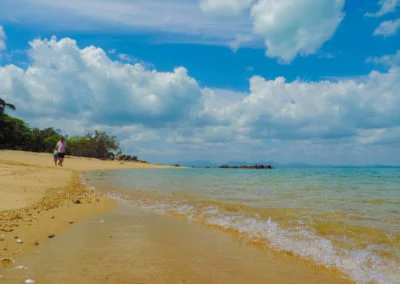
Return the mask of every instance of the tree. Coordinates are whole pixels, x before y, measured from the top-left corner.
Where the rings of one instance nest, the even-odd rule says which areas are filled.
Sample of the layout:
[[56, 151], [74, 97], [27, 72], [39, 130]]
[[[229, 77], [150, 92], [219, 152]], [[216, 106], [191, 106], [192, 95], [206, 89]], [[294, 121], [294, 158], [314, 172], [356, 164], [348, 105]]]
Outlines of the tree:
[[106, 159], [115, 156], [115, 152], [119, 150], [119, 143], [117, 140], [116, 136], [111, 136], [106, 133], [107, 132], [95, 130], [93, 134], [93, 132], [88, 132], [86, 136], [86, 138], [92, 143], [90, 143], [95, 153], [95, 158]]
[[0, 114], [3, 114], [5, 110], [6, 109], [8, 108], [15, 111], [16, 109], [16, 108], [13, 104], [7, 103], [1, 98], [0, 99]]

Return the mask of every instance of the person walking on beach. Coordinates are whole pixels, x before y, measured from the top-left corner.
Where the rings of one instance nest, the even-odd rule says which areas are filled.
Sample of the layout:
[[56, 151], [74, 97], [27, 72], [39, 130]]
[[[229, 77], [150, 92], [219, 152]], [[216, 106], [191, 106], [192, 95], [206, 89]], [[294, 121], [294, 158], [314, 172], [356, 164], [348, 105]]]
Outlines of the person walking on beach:
[[62, 136], [61, 135], [60, 139], [57, 144], [55, 148], [56, 151], [57, 149], [59, 162], [58, 164], [61, 166], [63, 165], [63, 161], [64, 159], [67, 146], [67, 144]]
[[57, 166], [58, 158], [58, 152], [59, 151], [55, 150], [53, 156], [55, 168]]

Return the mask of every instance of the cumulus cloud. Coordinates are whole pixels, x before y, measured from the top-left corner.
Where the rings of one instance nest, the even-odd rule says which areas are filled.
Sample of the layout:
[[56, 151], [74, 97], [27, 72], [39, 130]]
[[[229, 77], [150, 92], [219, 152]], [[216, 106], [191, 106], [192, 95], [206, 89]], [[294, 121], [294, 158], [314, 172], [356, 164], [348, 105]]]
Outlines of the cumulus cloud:
[[149, 71], [139, 64], [132, 65], [110, 60], [102, 49], [91, 46], [80, 49], [74, 40], [67, 38], [58, 40], [54, 37], [49, 40], [36, 39], [30, 43], [31, 47], [29, 53], [32, 64], [25, 70], [13, 65], [9, 65], [0, 68], [0, 81], [3, 96], [18, 105], [21, 113], [33, 117], [65, 117], [71, 119], [78, 118], [93, 122], [108, 125], [121, 125], [135, 122], [147, 125], [158, 126], [184, 122], [191, 119], [195, 119], [194, 115], [198, 113], [197, 109], [202, 107], [202, 100], [203, 94], [196, 81], [187, 74], [187, 70], [182, 67], [177, 68], [171, 72], [163, 72]]
[[282, 77], [269, 81], [257, 76], [253, 77], [250, 82], [251, 93], [232, 109], [237, 127], [243, 129], [248, 136], [257, 138], [302, 139], [322, 138], [329, 139], [335, 139], [355, 136], [357, 129], [388, 128], [400, 125], [400, 114], [397, 110], [400, 106], [400, 99], [396, 91], [400, 86], [399, 67], [393, 67], [386, 73], [380, 73], [375, 71], [370, 74], [366, 83], [360, 83], [353, 80], [334, 82], [327, 81], [315, 82], [304, 82], [298, 81], [288, 82]]
[[200, 7], [204, 12], [208, 12], [216, 14], [236, 14], [249, 7], [255, 1], [253, 0], [200, 0]]
[[200, 6], [204, 12], [213, 13], [236, 14], [240, 11], [249, 7], [250, 18], [252, 22], [253, 28], [252, 32], [247, 34], [238, 34], [235, 39], [228, 43], [235, 51], [243, 42], [254, 41], [255, 37], [262, 38], [265, 42], [267, 49], [266, 54], [268, 57], [277, 58], [282, 62], [289, 63], [298, 55], [307, 55], [316, 53], [323, 44], [332, 37], [344, 16], [343, 11], [345, 0], [260, 0], [256, 1], [210, 0], [201, 0]]
[[397, 9], [396, 8], [400, 5], [400, 0], [379, 0], [378, 5], [379, 3], [380, 8], [377, 12], [373, 13], [366, 13], [365, 16], [370, 17], [380, 17], [388, 13], [393, 12]]
[[12, 65], [0, 66], [0, 90], [3, 98], [17, 106], [17, 115], [40, 127], [54, 126], [72, 134], [88, 129], [101, 128], [119, 136], [122, 144], [126, 150], [134, 149], [150, 155], [158, 155], [165, 150], [168, 157], [188, 154], [193, 150], [204, 155], [217, 152], [220, 157], [227, 157], [251, 147], [252, 151], [248, 151], [249, 157], [267, 153], [278, 156], [284, 145], [296, 145], [306, 151], [310, 151], [310, 147], [324, 149], [326, 141], [336, 141], [329, 144], [335, 144], [365, 147], [381, 143], [400, 144], [399, 137], [390, 133], [400, 125], [400, 98], [397, 93], [400, 88], [400, 70], [397, 59], [398, 55], [369, 59], [370, 62], [383, 63], [388, 69], [383, 72], [372, 71], [364, 80], [346, 79], [335, 82], [331, 81], [307, 82], [298, 80], [290, 82], [281, 76], [270, 81], [256, 75], [251, 78], [248, 92], [237, 92], [228, 90], [201, 88], [183, 66], [166, 73], [147, 69], [140, 65], [111, 60], [103, 49], [92, 46], [80, 48], [74, 40], [67, 38], [58, 40], [54, 37], [50, 39], [37, 39], [30, 42], [30, 65], [25, 69]]
[[4, 30], [2, 26], [0, 26], [0, 52], [4, 51], [6, 48], [6, 42], [5, 44], [6, 39], [6, 35]]
[[375, 29], [374, 34], [375, 36], [380, 35], [387, 37], [392, 36], [396, 34], [400, 27], [400, 18], [393, 20], [385, 21], [381, 23], [377, 29]]
[[261, 0], [251, 7], [251, 15], [253, 19], [254, 29], [255, 33], [265, 38], [265, 43], [267, 47], [267, 56], [280, 58], [283, 62], [291, 62], [298, 54], [305, 55], [316, 53], [323, 44], [332, 37], [344, 16], [342, 11], [344, 6], [345, 0], [300, 0], [296, 1], [286, 0]]

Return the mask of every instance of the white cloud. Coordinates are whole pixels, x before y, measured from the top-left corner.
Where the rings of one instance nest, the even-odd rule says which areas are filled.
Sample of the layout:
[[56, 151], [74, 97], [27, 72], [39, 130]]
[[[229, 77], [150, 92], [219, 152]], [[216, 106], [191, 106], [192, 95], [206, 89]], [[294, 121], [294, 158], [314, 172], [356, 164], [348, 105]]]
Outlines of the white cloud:
[[235, 51], [244, 43], [254, 42], [258, 39], [263, 39], [267, 48], [266, 54], [268, 57], [277, 58], [282, 62], [289, 63], [298, 55], [304, 56], [316, 53], [322, 45], [332, 37], [344, 16], [343, 11], [345, 0], [261, 0], [255, 1], [209, 0], [200, 0], [200, 6], [204, 12], [214, 14], [228, 14], [235, 15], [239, 12], [249, 7], [250, 17], [253, 27], [253, 31], [246, 33], [237, 33], [236, 37], [227, 44]]
[[379, 27], [374, 31], [374, 34], [375, 36], [380, 35], [387, 37], [395, 35], [400, 28], [400, 18], [399, 18], [395, 20], [393, 20], [385, 21], [381, 23]]
[[200, 0], [200, 8], [205, 12], [217, 14], [221, 15], [232, 14], [236, 14], [249, 7], [255, 1], [253, 0]]
[[29, 55], [33, 63], [25, 70], [10, 64], [0, 68], [0, 84], [3, 96], [17, 105], [21, 114], [31, 117], [61, 117], [74, 120], [77, 116], [84, 120], [107, 125], [121, 125], [128, 123], [136, 122], [146, 125], [158, 126], [179, 123], [194, 119], [198, 108], [202, 107], [203, 93], [195, 80], [187, 75], [187, 70], [182, 67], [177, 68], [172, 72], [159, 72], [145, 70], [141, 64], [132, 65], [110, 60], [102, 49], [91, 46], [80, 49], [74, 40], [66, 38], [57, 41], [54, 37], [50, 40], [35, 40], [30, 43], [31, 47]]
[[325, 42], [331, 38], [343, 17], [342, 12], [345, 0], [211, 0], [192, 0], [188, 1], [176, 0], [88, 0], [84, 1], [74, 0], [65, 1], [57, 0], [40, 0], [36, 1], [20, 0], [0, 1], [0, 22], [20, 22], [25, 25], [38, 26], [43, 30], [48, 31], [50, 25], [52, 30], [77, 30], [109, 32], [118, 29], [118, 33], [126, 33], [151, 32], [154, 41], [169, 42], [189, 42], [229, 46], [237, 50], [241, 45], [252, 46], [259, 46], [259, 41], [264, 41], [267, 47], [267, 56], [278, 58], [285, 62], [289, 62], [298, 55], [306, 55], [315, 53]]
[[265, 43], [267, 47], [267, 56], [272, 57], [277, 57], [285, 62], [291, 62], [298, 54], [305, 55], [316, 53], [323, 44], [332, 37], [343, 18], [344, 0], [299, 0], [295, 1], [287, 0], [259, 0], [251, 9], [251, 15], [253, 19], [254, 29], [254, 33], [265, 38]]
[[[251, 24], [246, 17], [237, 17], [233, 19], [208, 18], [199, 8], [198, 1], [166, 0], [87, 0], [84, 1], [76, 0], [63, 1], [59, 0], [39, 0], [35, 1], [23, 0], [14, 0], [12, 1], [0, 1], [0, 22], [20, 22], [27, 25], [40, 26], [42, 30], [47, 30], [50, 22], [52, 28], [71, 30], [94, 30], [103, 32], [118, 29], [119, 33], [151, 32], [156, 37], [166, 41], [200, 42], [224, 45], [235, 39], [237, 34], [245, 34], [251, 32]], [[162, 36], [167, 32], [169, 36]]]
[[373, 13], [366, 13], [365, 16], [370, 17], [380, 17], [388, 13], [393, 12], [394, 12], [399, 5], [400, 4], [400, 0], [379, 0], [378, 5], [379, 3], [380, 8], [377, 12]]
[[[252, 159], [260, 158], [267, 154], [277, 158], [283, 152], [282, 157], [290, 159], [287, 153], [295, 154], [289, 147], [297, 147], [315, 161], [321, 158], [327, 150], [347, 158], [362, 155], [358, 147], [374, 147], [380, 143], [400, 144], [399, 137], [390, 133], [400, 125], [400, 98], [397, 93], [400, 88], [400, 69], [395, 59], [385, 72], [372, 72], [362, 80], [343, 79], [337, 82], [330, 81], [306, 82], [298, 80], [289, 83], [282, 76], [270, 81], [256, 75], [251, 78], [249, 91], [244, 93], [227, 90], [200, 88], [196, 80], [190, 77], [185, 68], [180, 67], [170, 72], [148, 71], [140, 64], [134, 65], [111, 60], [102, 49], [92, 46], [80, 48], [74, 40], [66, 38], [59, 40], [53, 38], [49, 40], [36, 39], [30, 43], [30, 65], [25, 69], [12, 65], [0, 66], [0, 90], [3, 98], [17, 106], [16, 115], [28, 121], [31, 125], [54, 126], [72, 134], [88, 129], [101, 128], [119, 136], [126, 151], [139, 149], [151, 159], [166, 151], [165, 158], [186, 158], [191, 155], [209, 159], [214, 155], [219, 159], [241, 154]], [[371, 58], [370, 62], [385, 63], [393, 57]], [[393, 161], [387, 149], [386, 158]]]
[[6, 35], [4, 30], [2, 26], [0, 26], [0, 52], [4, 51], [6, 48], [6, 42], [5, 44], [6, 39]]
[[400, 114], [397, 110], [400, 106], [400, 100], [397, 90], [400, 86], [400, 68], [394, 66], [387, 73], [371, 72], [366, 83], [358, 83], [352, 80], [333, 82], [328, 81], [314, 82], [306, 82], [296, 81], [288, 83], [283, 77], [268, 81], [255, 75], [250, 82], [251, 93], [243, 98], [241, 102], [235, 104], [225, 116], [235, 117], [234, 123], [238, 129], [242, 129], [247, 136], [256, 138], [265, 139], [275, 138], [280, 139], [310, 139], [314, 138], [337, 139], [345, 137], [353, 137], [359, 129], [385, 128], [397, 126], [400, 122]]
[[371, 57], [367, 58], [366, 62], [369, 63], [373, 63], [381, 65], [388, 66], [400, 65], [400, 50], [398, 50], [396, 54], [392, 55], [386, 55], [379, 57]]

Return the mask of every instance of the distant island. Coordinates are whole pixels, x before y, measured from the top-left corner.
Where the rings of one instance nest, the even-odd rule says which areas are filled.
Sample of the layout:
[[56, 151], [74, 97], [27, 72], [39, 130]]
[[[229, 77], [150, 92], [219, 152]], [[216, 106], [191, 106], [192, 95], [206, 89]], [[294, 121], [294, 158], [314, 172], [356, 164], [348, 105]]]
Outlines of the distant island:
[[270, 165], [257, 164], [255, 165], [242, 165], [240, 166], [236, 165], [232, 166], [225, 164], [218, 167], [220, 168], [227, 169], [231, 168], [229, 169], [274, 169], [274, 167]]

